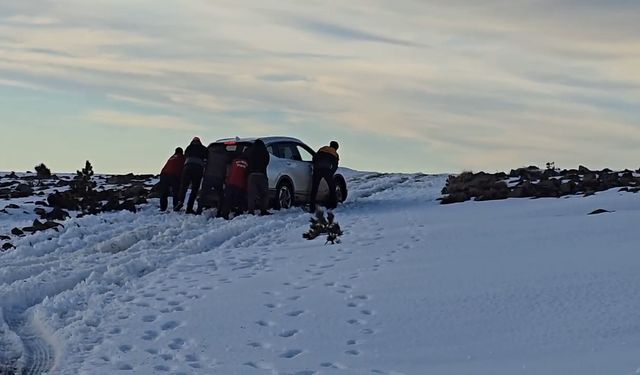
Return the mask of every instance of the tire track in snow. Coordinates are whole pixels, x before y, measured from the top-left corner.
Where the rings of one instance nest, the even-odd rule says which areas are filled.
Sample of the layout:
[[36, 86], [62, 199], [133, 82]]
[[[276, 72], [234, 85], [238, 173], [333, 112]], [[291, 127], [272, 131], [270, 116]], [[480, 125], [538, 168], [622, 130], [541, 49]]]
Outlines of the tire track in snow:
[[[113, 284], [118, 284], [120, 278], [108, 274], [126, 273], [126, 269], [131, 266], [141, 277], [167, 265], [177, 258], [221, 248], [234, 248], [248, 242], [259, 233], [285, 231], [288, 223], [305, 214], [293, 210], [283, 214], [273, 215], [271, 220], [258, 225], [249, 218], [227, 222], [217, 219], [215, 230], [210, 230], [211, 222], [200, 218], [185, 217], [181, 220], [163, 218], [163, 225], [147, 226], [145, 222], [160, 216], [143, 216], [135, 218], [130, 227], [143, 229], [131, 232], [117, 228], [108, 232], [108, 239], [87, 247], [92, 240], [105, 237], [104, 232], [100, 235], [88, 235], [80, 246], [75, 242], [57, 249], [54, 253], [63, 255], [56, 261], [51, 261], [47, 267], [35, 267], [36, 275], [29, 275], [29, 268], [38, 262], [41, 257], [35, 256], [29, 261], [20, 258], [21, 267], [14, 267], [13, 272], [5, 272], [3, 278], [14, 282], [0, 286], [1, 307], [14, 306], [9, 311], [5, 311], [5, 317], [11, 330], [20, 337], [23, 345], [23, 372], [30, 374], [40, 374], [50, 371], [55, 360], [53, 346], [34, 330], [27, 311], [33, 307], [41, 304], [47, 298], [51, 299], [66, 292], [72, 291], [80, 284], [106, 283], [106, 290], [113, 290]], [[185, 222], [193, 219], [203, 221], [193, 228], [185, 228]], [[65, 281], [60, 282], [60, 269], [72, 274]], [[136, 264], [141, 257], [145, 258], [143, 264]], [[44, 283], [48, 288], [33, 288]], [[47, 253], [45, 257], [54, 258], [55, 254]], [[73, 265], [72, 270], [67, 270], [69, 264]]]
[[[58, 234], [39, 234], [19, 243], [16, 253], [23, 250], [27, 253], [2, 259], [11, 260], [0, 274], [0, 308], [11, 306], [17, 307], [4, 315], [11, 329], [21, 338], [24, 348], [25, 371], [35, 374], [48, 372], [55, 361], [52, 344], [47, 342], [34, 328], [34, 323], [28, 315], [29, 308], [46, 303], [49, 308], [60, 303], [55, 297], [68, 293], [82, 301], [97, 290], [104, 294], [122, 286], [132, 276], [138, 278], [162, 268], [179, 258], [204, 252], [249, 247], [260, 243], [265, 234], [272, 239], [280, 233], [284, 234], [307, 219], [308, 214], [296, 209], [288, 210], [266, 218], [241, 217], [231, 221], [211, 220], [201, 217], [178, 216], [174, 214], [153, 214], [154, 206], [148, 206], [137, 214], [110, 214], [73, 220]], [[354, 184], [354, 201], [345, 204], [341, 211], [349, 212], [360, 207], [362, 203], [383, 192], [400, 189], [411, 180], [405, 176], [393, 175], [377, 175]], [[2, 298], [11, 293], [13, 298]]]

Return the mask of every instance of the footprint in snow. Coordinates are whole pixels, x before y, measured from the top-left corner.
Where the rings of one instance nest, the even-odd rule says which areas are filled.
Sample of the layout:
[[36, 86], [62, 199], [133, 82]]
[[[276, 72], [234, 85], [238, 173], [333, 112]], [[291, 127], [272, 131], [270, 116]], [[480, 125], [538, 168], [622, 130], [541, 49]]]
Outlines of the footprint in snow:
[[303, 310], [296, 310], [288, 313], [286, 315], [290, 317], [297, 317], [301, 315], [306, 312]]
[[154, 322], [157, 318], [157, 316], [155, 315], [146, 315], [142, 317], [142, 321], [147, 323]]
[[256, 324], [263, 327], [271, 327], [275, 326], [275, 323], [270, 321], [260, 320], [261, 321], [257, 321]]
[[350, 319], [346, 322], [352, 325], [362, 325], [366, 324], [366, 321], [358, 319]]
[[299, 333], [299, 331], [295, 329], [291, 330], [289, 330], [281, 332], [279, 335], [281, 337], [286, 338], [290, 338], [294, 336]]
[[186, 343], [187, 342], [183, 339], [181, 338], [177, 338], [173, 340], [172, 341], [168, 346], [170, 349], [174, 350], [178, 350], [182, 348]]
[[250, 362], [245, 362], [243, 365], [254, 368], [254, 369], [267, 370], [271, 370], [273, 369], [273, 365], [269, 363], [261, 361], [253, 362], [255, 361], [248, 361]]
[[303, 350], [295, 349], [291, 349], [293, 350], [288, 350], [283, 353], [279, 356], [281, 358], [292, 359], [303, 353]]
[[143, 336], [140, 338], [146, 341], [151, 341], [157, 338], [159, 335], [156, 331], [150, 330], [146, 330], [148, 331], [145, 331]]
[[161, 328], [163, 331], [172, 330], [176, 328], [180, 325], [178, 322], [174, 321], [169, 321], [163, 324], [162, 324]]

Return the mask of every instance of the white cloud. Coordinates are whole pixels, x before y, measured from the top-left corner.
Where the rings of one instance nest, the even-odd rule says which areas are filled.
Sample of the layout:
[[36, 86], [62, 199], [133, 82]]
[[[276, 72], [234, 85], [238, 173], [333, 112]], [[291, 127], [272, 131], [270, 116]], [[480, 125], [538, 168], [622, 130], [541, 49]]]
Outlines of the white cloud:
[[[444, 155], [438, 169], [462, 169], [469, 164], [494, 163], [502, 154], [508, 162], [541, 158], [550, 153], [577, 158], [598, 139], [605, 148], [628, 147], [626, 141], [637, 137], [640, 100], [640, 33], [636, 19], [640, 5], [627, 1], [596, 2], [537, 0], [505, 1], [450, 1], [404, 0], [391, 3], [379, 0], [304, 2], [281, 0], [206, 1], [197, 0], [184, 4], [173, 0], [87, 3], [83, 0], [63, 0], [4, 8], [7, 19], [0, 21], [0, 75], [5, 82], [24, 82], [32, 88], [46, 87], [105, 96], [127, 105], [186, 111], [201, 116], [234, 116], [250, 130], [299, 131], [304, 123], [324, 124], [363, 134], [370, 133], [403, 142], [415, 140]], [[175, 126], [197, 126], [171, 116], [149, 116], [104, 109], [90, 113], [94, 122], [169, 129]], [[579, 135], [580, 140], [558, 141], [565, 134]], [[623, 156], [612, 156], [612, 163], [623, 163]]]
[[203, 126], [189, 122], [179, 117], [163, 115], [153, 115], [125, 112], [110, 110], [94, 110], [87, 114], [84, 119], [92, 123], [121, 127], [142, 128], [164, 130], [202, 130], [206, 128]]

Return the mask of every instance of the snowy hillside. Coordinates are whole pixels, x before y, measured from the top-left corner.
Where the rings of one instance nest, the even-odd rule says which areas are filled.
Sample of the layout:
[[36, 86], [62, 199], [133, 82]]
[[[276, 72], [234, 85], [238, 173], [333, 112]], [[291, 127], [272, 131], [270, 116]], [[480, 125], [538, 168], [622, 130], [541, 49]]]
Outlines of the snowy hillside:
[[[360, 174], [350, 176], [350, 197], [335, 213], [345, 232], [342, 245], [325, 246], [323, 240], [307, 241], [302, 238], [310, 216], [299, 208], [278, 212], [269, 218], [244, 216], [228, 221], [201, 216], [157, 212], [157, 199], [137, 213], [119, 212], [68, 220], [61, 232], [46, 231], [12, 241], [17, 248], [0, 254], [0, 361], [8, 373], [14, 365], [32, 374], [282, 374], [632, 374], [640, 370], [640, 255], [637, 243], [640, 203], [636, 195], [610, 190], [587, 198], [573, 196], [559, 199], [513, 199], [442, 206], [436, 201], [447, 176]], [[614, 212], [597, 215], [586, 215], [599, 207]], [[9, 229], [11, 218], [5, 213], [2, 225]], [[18, 214], [15, 221], [27, 220]]]

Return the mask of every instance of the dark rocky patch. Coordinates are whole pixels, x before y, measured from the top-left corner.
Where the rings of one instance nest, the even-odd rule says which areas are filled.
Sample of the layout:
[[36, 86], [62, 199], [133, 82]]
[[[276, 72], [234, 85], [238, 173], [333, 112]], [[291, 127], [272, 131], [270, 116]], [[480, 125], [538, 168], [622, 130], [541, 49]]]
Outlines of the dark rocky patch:
[[7, 251], [11, 249], [15, 249], [15, 246], [12, 244], [8, 242], [7, 242], [3, 244], [1, 249], [3, 250], [1, 251]]
[[509, 174], [503, 173], [488, 174], [484, 172], [474, 173], [470, 172], [449, 176], [445, 187], [442, 191], [443, 196], [440, 200], [442, 204], [447, 204], [467, 201], [472, 199], [478, 201], [495, 200], [509, 198], [532, 198], [559, 197], [580, 194], [587, 196], [593, 195], [598, 192], [618, 187], [624, 187], [619, 191], [634, 192], [640, 191], [640, 177], [635, 177], [632, 171], [628, 170], [617, 172], [606, 169], [599, 171], [593, 171], [581, 165], [578, 169], [560, 170], [551, 167], [544, 170], [534, 166], [511, 170]]

